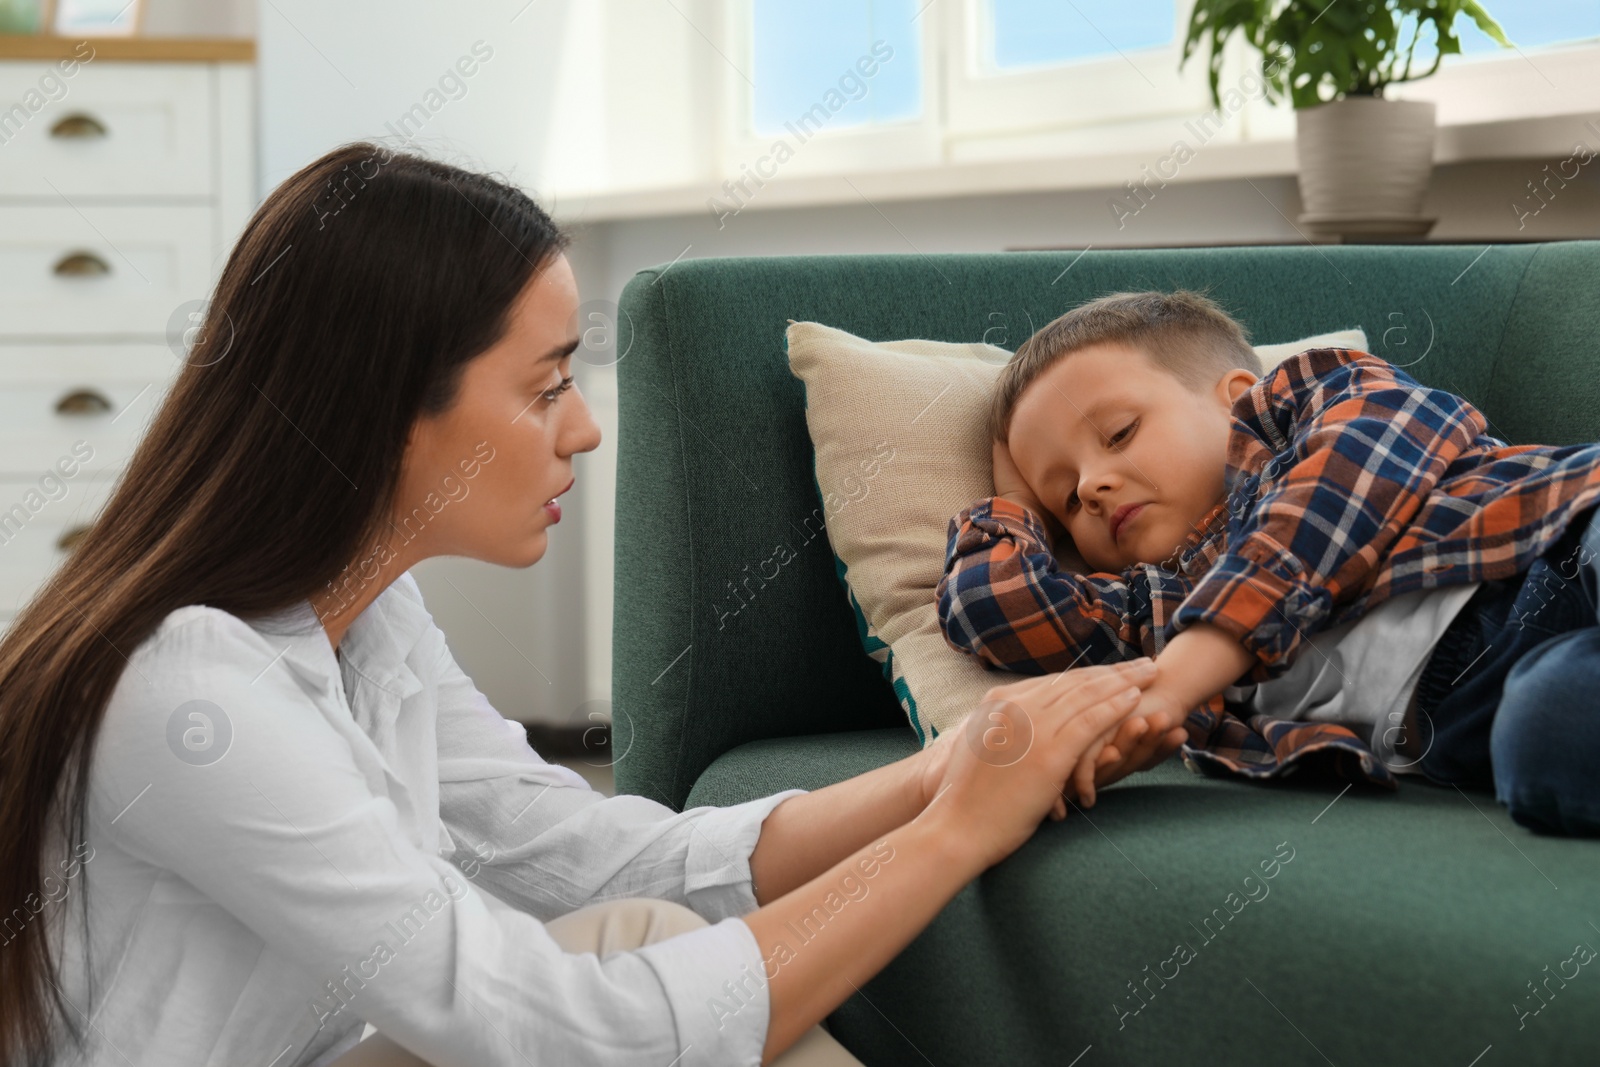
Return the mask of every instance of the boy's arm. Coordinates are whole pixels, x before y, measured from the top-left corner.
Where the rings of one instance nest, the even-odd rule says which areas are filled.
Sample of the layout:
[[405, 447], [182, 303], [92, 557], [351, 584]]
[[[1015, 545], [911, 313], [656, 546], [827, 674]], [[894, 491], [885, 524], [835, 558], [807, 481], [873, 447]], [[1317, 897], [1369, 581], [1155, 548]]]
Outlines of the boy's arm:
[[1173, 615], [1173, 649], [1188, 628], [1207, 623], [1229, 634], [1252, 658], [1248, 682], [1264, 682], [1286, 671], [1307, 634], [1320, 628], [1333, 609], [1363, 592], [1396, 539], [1405, 531], [1447, 469], [1487, 431], [1486, 419], [1469, 402], [1446, 391], [1428, 388], [1378, 357], [1343, 349], [1318, 349], [1290, 356], [1251, 394], [1254, 410], [1234, 417], [1253, 432], [1230, 435], [1227, 548]]
[[939, 623], [948, 644], [993, 666], [1021, 673], [1039, 674], [1157, 654], [1160, 629], [1156, 622], [1168, 618], [1189, 591], [1190, 579], [1149, 566], [1131, 568], [1120, 576], [1109, 572], [1078, 575], [1059, 570], [1040, 514], [1004, 496], [979, 500], [950, 520], [945, 572], [936, 590]]
[[1173, 708], [1188, 710], [1208, 703], [1240, 678], [1255, 662], [1255, 656], [1230, 632], [1212, 623], [1197, 622], [1171, 638], [1156, 661], [1158, 676], [1145, 691], [1171, 698]]

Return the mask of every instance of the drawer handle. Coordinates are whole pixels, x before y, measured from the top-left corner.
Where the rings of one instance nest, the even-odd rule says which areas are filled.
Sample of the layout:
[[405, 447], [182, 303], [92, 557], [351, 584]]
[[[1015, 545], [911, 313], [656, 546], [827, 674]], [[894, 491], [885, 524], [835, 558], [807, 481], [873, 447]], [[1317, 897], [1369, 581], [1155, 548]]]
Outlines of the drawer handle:
[[71, 552], [87, 534], [90, 530], [90, 526], [81, 524], [70, 527], [59, 536], [56, 542], [56, 546], [60, 551]]
[[65, 277], [76, 277], [99, 276], [109, 274], [111, 269], [106, 261], [94, 253], [80, 251], [67, 254], [53, 266], [53, 274]]
[[67, 139], [76, 139], [104, 137], [109, 133], [106, 126], [93, 116], [80, 112], [74, 112], [63, 117], [53, 124], [49, 132], [52, 137]]
[[90, 389], [78, 389], [67, 394], [57, 401], [55, 409], [58, 414], [72, 416], [94, 415], [108, 413], [112, 407], [109, 400], [100, 392]]

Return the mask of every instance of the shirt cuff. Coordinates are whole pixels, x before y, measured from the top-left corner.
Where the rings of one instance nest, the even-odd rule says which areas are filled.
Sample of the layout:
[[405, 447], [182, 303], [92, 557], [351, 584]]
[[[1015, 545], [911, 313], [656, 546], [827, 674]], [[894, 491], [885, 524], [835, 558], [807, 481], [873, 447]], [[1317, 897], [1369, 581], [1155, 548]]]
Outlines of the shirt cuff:
[[957, 542], [952, 546], [957, 554], [964, 554], [987, 547], [997, 540], [1003, 538], [1029, 541], [1047, 548], [1051, 541], [1040, 517], [1024, 506], [1003, 497], [993, 497], [980, 500], [956, 515], [951, 522], [951, 533]]
[[794, 788], [735, 805], [697, 807], [684, 814], [701, 813], [692, 821], [685, 864], [685, 899], [691, 909], [712, 922], [748, 913], [758, 907], [751, 882], [749, 858], [760, 836], [762, 822], [773, 809], [789, 797], [806, 793], [805, 789]]
[[737, 1065], [741, 1067], [759, 1067], [769, 1027], [770, 1009], [768, 982], [759, 944], [751, 930], [740, 918], [728, 918], [635, 950], [653, 969], [664, 990], [676, 1022], [680, 1057], [673, 1067]]
[[1331, 606], [1329, 595], [1306, 581], [1306, 570], [1298, 558], [1275, 542], [1255, 538], [1218, 559], [1173, 615], [1174, 634], [1195, 623], [1208, 622], [1226, 631], [1257, 659], [1244, 679], [1250, 683], [1262, 683], [1286, 672], [1307, 631], [1316, 631]]

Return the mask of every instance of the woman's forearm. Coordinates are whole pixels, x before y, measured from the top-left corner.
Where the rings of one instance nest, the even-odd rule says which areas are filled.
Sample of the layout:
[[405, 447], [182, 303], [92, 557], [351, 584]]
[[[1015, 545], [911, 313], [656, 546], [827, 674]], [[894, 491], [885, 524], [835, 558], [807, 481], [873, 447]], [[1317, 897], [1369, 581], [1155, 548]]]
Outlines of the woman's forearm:
[[905, 824], [924, 809], [921, 780], [924, 755], [920, 752], [874, 770], [785, 801], [772, 810], [762, 823], [761, 835], [748, 861], [758, 905], [775, 901], [890, 830]]
[[769, 1063], [891, 961], [984, 866], [960, 848], [954, 835], [927, 819], [916, 819], [879, 836], [781, 898], [743, 917], [760, 946], [769, 990], [770, 1016], [762, 1063]]

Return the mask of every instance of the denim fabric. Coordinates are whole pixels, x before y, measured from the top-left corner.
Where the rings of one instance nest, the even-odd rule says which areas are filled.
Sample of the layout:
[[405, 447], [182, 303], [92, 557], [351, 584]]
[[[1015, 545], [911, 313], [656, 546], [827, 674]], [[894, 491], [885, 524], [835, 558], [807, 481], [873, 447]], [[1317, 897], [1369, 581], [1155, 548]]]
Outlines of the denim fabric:
[[1522, 575], [1484, 582], [1442, 635], [1419, 678], [1416, 695], [1418, 733], [1424, 752], [1416, 766], [1432, 782], [1493, 790], [1517, 823], [1538, 831], [1573, 834], [1600, 834], [1600, 776], [1594, 772], [1600, 757], [1600, 692], [1600, 505], [1577, 513], [1568, 528]]

